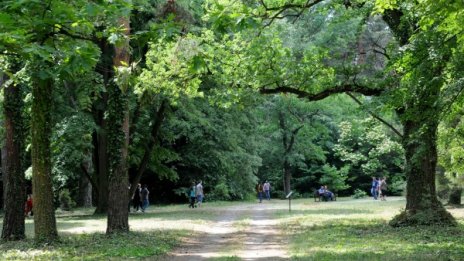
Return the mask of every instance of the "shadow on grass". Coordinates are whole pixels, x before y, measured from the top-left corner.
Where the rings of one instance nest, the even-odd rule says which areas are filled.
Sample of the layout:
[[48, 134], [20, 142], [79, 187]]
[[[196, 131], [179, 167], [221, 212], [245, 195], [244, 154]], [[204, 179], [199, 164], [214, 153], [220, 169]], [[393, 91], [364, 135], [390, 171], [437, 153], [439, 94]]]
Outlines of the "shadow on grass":
[[384, 224], [373, 224], [367, 221], [354, 224], [343, 224], [326, 222], [319, 225], [303, 227], [299, 226], [292, 229], [291, 252], [293, 256], [292, 260], [393, 260], [464, 260], [464, 226], [452, 227], [416, 227], [394, 228]]
[[292, 209], [290, 213], [288, 210], [278, 210], [277, 213], [282, 216], [303, 215], [338, 215], [345, 216], [349, 215], [366, 214], [370, 214], [375, 213], [374, 211], [366, 209], [343, 208], [335, 208], [331, 209], [329, 208], [327, 209], [306, 209], [300, 210], [302, 209], [293, 210]]
[[157, 231], [153, 232], [133, 232], [108, 236], [102, 233], [98, 233], [78, 235], [62, 235], [59, 242], [49, 245], [36, 245], [33, 240], [27, 240], [16, 242], [7, 242], [0, 245], [0, 260], [102, 260], [124, 260], [138, 258], [154, 257], [166, 254], [178, 243], [180, 237], [185, 236], [186, 232], [182, 231]]

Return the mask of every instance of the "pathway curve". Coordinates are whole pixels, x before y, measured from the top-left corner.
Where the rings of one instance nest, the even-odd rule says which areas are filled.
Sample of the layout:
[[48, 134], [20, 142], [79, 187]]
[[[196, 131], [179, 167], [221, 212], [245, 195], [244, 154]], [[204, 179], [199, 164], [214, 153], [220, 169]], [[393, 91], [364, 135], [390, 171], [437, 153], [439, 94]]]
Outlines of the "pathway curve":
[[183, 244], [168, 255], [157, 260], [190, 261], [207, 260], [211, 258], [226, 257], [234, 256], [244, 260], [285, 260], [289, 259], [286, 249], [287, 242], [279, 228], [277, 220], [272, 218], [274, 212], [279, 209], [283, 209], [286, 205], [277, 200], [257, 204], [243, 203], [239, 205], [228, 208], [214, 223], [206, 233], [199, 234], [192, 238], [187, 239]]

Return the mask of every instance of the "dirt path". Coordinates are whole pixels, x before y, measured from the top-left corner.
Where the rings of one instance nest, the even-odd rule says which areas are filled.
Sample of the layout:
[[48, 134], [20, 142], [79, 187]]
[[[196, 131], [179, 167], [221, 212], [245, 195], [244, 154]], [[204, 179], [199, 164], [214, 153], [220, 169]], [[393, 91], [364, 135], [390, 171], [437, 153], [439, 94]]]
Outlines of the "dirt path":
[[223, 257], [235, 257], [241, 260], [284, 260], [289, 259], [285, 248], [286, 244], [286, 238], [282, 236], [283, 232], [279, 230], [277, 220], [272, 218], [272, 214], [275, 210], [285, 208], [285, 204], [277, 200], [259, 204], [243, 203], [239, 205], [228, 208], [214, 223], [207, 232], [188, 239], [182, 245], [167, 256], [159, 260], [188, 261], [192, 261], [213, 259]]

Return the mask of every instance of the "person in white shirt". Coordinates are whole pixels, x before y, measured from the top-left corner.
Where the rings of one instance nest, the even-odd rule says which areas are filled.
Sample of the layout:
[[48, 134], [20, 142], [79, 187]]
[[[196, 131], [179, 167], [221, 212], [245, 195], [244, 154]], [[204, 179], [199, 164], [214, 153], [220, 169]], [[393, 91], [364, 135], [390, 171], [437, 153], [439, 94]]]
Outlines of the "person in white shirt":
[[200, 182], [196, 185], [195, 195], [196, 193], [197, 205], [198, 207], [202, 207], [201, 206], [203, 199], [204, 195], [203, 190], [202, 181], [198, 181]]
[[270, 183], [266, 180], [264, 184], [263, 185], [263, 189], [265, 193], [267, 200], [270, 200]]

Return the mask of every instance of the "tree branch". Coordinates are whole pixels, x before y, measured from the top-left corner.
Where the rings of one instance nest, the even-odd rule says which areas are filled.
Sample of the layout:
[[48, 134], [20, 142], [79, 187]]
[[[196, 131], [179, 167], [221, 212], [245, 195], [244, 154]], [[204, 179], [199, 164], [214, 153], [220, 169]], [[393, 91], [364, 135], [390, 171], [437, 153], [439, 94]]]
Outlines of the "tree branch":
[[81, 166], [81, 169], [86, 177], [87, 177], [90, 182], [92, 186], [96, 191], [97, 196], [98, 194], [98, 189], [99, 189], [95, 181], [90, 174], [84, 164], [85, 163], [81, 163], [80, 168]]
[[165, 116], [165, 112], [168, 106], [168, 102], [165, 98], [161, 104], [156, 114], [156, 117], [154, 121], [150, 135], [150, 139], [149, 140], [142, 159], [136, 173], [134, 180], [132, 181], [129, 196], [130, 200], [135, 191], [138, 183], [139, 183], [141, 178], [147, 167], [153, 150], [156, 144], [156, 140], [163, 121]]
[[[378, 120], [389, 128], [396, 134], [401, 138], [403, 137], [403, 134], [392, 125], [382, 118], [371, 111], [369, 110], [367, 110], [368, 114], [372, 116], [374, 118]], [[361, 106], [363, 105], [361, 101], [355, 97], [352, 93], [348, 92], [345, 93], [354, 100], [357, 104]]]
[[343, 85], [337, 86], [322, 91], [318, 93], [311, 93], [294, 88], [293, 87], [281, 86], [271, 89], [267, 89], [264, 87], [260, 89], [260, 93], [264, 94], [290, 93], [295, 94], [300, 98], [304, 98], [312, 101], [316, 101], [324, 99], [333, 94], [350, 92], [359, 93], [368, 96], [377, 96], [382, 93], [382, 89], [373, 89], [362, 86], [355, 84], [347, 84]]

